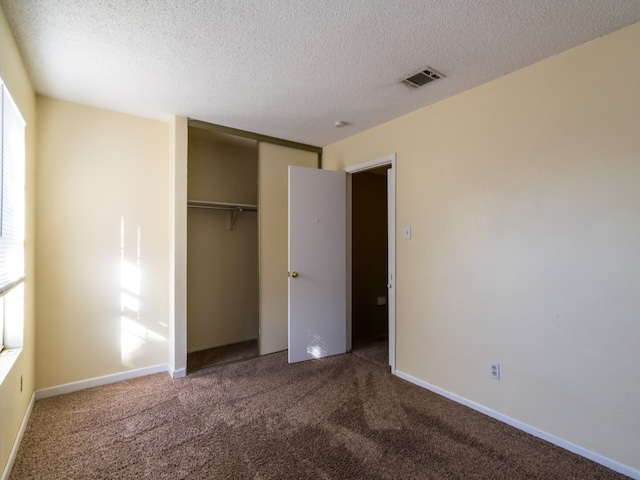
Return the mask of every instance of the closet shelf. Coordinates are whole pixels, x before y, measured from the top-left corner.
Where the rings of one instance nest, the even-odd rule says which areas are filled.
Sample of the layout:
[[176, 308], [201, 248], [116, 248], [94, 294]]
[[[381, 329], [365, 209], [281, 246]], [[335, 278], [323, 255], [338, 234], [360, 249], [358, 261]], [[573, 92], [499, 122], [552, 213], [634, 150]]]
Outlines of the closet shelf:
[[257, 205], [233, 203], [215, 202], [204, 201], [188, 200], [187, 205], [188, 208], [195, 208], [215, 210], [228, 211], [229, 213], [228, 230], [232, 231], [235, 230], [236, 222], [238, 214], [242, 212], [257, 212]]

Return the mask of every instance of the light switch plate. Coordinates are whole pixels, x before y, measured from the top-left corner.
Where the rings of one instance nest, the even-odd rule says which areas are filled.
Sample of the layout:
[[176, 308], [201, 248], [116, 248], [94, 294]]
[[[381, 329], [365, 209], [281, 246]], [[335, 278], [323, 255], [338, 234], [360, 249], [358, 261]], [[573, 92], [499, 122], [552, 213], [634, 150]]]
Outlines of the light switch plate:
[[411, 238], [411, 227], [412, 226], [408, 225], [404, 227], [404, 239], [406, 240], [410, 240]]

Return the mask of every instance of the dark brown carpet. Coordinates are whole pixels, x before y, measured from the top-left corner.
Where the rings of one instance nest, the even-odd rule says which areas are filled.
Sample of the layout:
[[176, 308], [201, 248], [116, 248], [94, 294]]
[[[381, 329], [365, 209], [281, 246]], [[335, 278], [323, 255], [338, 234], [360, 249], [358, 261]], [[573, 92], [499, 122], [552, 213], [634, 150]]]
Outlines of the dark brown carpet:
[[381, 366], [389, 369], [389, 349], [388, 338], [385, 336], [376, 337], [356, 340], [352, 343], [352, 353], [357, 356]]
[[206, 368], [249, 358], [257, 357], [258, 353], [258, 340], [251, 340], [234, 344], [194, 352], [187, 354], [187, 372], [189, 373]]
[[384, 368], [350, 354], [288, 366], [285, 352], [205, 370], [176, 381], [159, 374], [37, 401], [9, 479], [436, 479], [620, 479], [625, 477], [390, 375]]

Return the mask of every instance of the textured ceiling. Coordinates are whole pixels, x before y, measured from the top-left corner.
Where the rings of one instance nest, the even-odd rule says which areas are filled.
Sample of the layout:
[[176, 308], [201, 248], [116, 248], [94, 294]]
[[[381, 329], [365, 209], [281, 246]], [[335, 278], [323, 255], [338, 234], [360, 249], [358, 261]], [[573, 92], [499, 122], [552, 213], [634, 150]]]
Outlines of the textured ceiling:
[[[153, 118], [175, 114], [321, 147], [501, 76], [640, 20], [640, 0], [141, 0], [0, 0], [38, 93], [70, 101]], [[429, 65], [447, 76], [418, 90], [401, 85], [398, 80]], [[333, 126], [337, 119], [350, 123], [341, 129]]]

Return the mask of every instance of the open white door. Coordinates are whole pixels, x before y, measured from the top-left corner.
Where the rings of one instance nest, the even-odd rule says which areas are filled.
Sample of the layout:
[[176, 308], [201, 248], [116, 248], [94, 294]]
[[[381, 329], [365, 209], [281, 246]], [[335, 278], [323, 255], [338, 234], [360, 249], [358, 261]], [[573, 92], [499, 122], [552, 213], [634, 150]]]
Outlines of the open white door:
[[340, 172], [289, 166], [289, 263], [288, 358], [291, 363], [345, 353], [346, 349], [346, 173]]
[[395, 312], [396, 299], [395, 290], [395, 257], [396, 241], [395, 237], [396, 233], [395, 206], [395, 170], [392, 163], [392, 167], [387, 170], [387, 187], [388, 243], [388, 282], [387, 286], [388, 290], [387, 294], [388, 302], [388, 329], [389, 351], [389, 363], [392, 373], [395, 373], [395, 347], [396, 343]]

